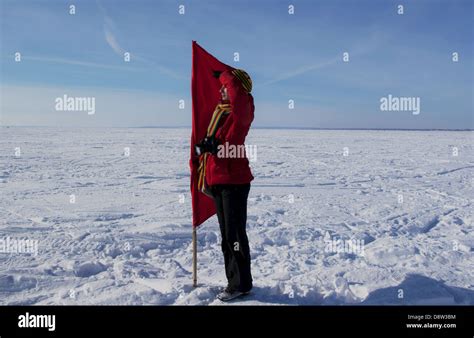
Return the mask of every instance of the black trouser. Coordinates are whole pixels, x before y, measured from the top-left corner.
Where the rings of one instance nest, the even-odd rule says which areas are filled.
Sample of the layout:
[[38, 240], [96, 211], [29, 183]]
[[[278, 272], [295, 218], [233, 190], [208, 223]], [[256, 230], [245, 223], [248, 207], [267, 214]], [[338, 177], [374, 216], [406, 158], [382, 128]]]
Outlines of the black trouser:
[[224, 256], [225, 268], [228, 284], [231, 289], [244, 292], [249, 291], [252, 287], [251, 267], [251, 262], [248, 238], [246, 232], [247, 210], [247, 200], [250, 188], [250, 184], [231, 184], [227, 185], [215, 185], [210, 188], [214, 197], [222, 239], [221, 245]]

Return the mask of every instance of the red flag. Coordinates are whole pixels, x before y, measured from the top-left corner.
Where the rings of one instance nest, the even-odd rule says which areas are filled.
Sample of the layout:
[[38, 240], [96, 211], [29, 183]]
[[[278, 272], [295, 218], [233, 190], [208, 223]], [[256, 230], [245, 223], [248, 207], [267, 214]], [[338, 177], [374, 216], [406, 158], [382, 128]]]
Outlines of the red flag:
[[193, 218], [193, 227], [197, 227], [216, 213], [215, 206], [213, 200], [199, 191], [197, 187], [199, 157], [195, 155], [194, 146], [204, 138], [214, 110], [220, 99], [220, 95], [219, 90], [221, 86], [220, 81], [213, 76], [213, 71], [219, 71], [232, 70], [235, 69], [221, 62], [193, 41], [192, 44], [192, 80], [191, 84], [192, 98], [192, 123], [191, 146], [190, 164], [191, 174], [191, 187]]

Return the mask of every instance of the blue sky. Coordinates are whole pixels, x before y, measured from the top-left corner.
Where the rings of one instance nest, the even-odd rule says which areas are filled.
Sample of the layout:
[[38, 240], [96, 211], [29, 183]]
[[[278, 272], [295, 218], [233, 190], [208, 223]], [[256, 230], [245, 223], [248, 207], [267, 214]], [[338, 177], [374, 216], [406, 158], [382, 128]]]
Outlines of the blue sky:
[[[247, 70], [253, 79], [256, 108], [254, 125], [272, 127], [359, 128], [473, 128], [474, 103], [473, 98], [473, 1], [385, 1], [315, 0], [293, 1], [211, 1], [207, 0], [169, 1], [118, 0], [36, 1], [1, 0], [1, 75], [2, 97], [0, 122], [4, 125], [107, 126], [189, 126], [191, 121], [190, 77], [191, 71], [191, 41], [195, 40], [222, 61], [235, 67]], [[71, 96], [92, 96], [96, 98], [96, 114], [56, 111], [54, 99], [65, 94]], [[390, 95], [398, 97], [420, 97], [422, 113], [415, 115], [408, 111], [380, 111], [380, 98]], [[124, 51], [131, 52], [131, 63], [123, 62]], [[295, 5], [295, 15], [288, 15], [288, 4]], [[15, 51], [22, 54], [22, 62], [14, 62]], [[452, 62], [452, 52], [459, 52], [459, 62]], [[70, 4], [76, 5], [76, 15], [69, 15]], [[185, 15], [178, 15], [179, 4], [185, 5]], [[398, 4], [404, 5], [404, 15], [397, 15]], [[233, 52], [240, 53], [240, 62], [233, 62]], [[185, 109], [178, 109], [179, 99], [185, 100]], [[295, 102], [294, 110], [287, 109], [290, 98]], [[349, 52], [349, 62], [343, 62], [343, 52]]]

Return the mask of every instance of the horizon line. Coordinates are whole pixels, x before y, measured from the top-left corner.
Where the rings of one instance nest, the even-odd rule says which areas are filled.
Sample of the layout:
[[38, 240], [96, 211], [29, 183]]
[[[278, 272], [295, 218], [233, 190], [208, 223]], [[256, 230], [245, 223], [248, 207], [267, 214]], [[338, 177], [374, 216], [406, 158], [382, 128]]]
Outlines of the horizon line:
[[[290, 127], [268, 126], [256, 126], [250, 128], [253, 129], [297, 130], [364, 130], [371, 131], [369, 130], [392, 131], [474, 131], [474, 128], [380, 128], [376, 127], [370, 128], [330, 127]], [[40, 125], [0, 125], [3, 128], [104, 128], [119, 129], [121, 128], [128, 129], [191, 129], [193, 126], [105, 126], [62, 126]]]

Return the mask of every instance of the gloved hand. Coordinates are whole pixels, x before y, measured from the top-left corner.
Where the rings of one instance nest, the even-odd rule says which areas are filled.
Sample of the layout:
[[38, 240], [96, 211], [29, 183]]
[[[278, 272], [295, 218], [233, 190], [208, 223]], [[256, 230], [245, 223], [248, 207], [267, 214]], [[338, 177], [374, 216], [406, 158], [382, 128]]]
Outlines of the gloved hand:
[[199, 144], [195, 145], [195, 152], [198, 156], [207, 152], [208, 152], [214, 155], [217, 154], [219, 142], [213, 137], [205, 137]]
[[214, 77], [218, 79], [219, 79], [220, 75], [221, 75], [222, 71], [217, 70], [213, 70], [213, 77]]

